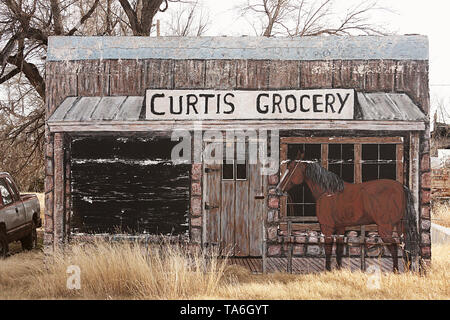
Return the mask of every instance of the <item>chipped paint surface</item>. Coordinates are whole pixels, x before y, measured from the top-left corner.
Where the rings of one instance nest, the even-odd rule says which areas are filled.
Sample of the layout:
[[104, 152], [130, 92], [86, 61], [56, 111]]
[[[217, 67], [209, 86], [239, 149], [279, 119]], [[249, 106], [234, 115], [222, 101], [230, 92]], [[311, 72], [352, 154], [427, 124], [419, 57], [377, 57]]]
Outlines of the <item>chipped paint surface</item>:
[[348, 37], [332, 36], [293, 38], [237, 37], [50, 37], [46, 61], [112, 59], [219, 59], [288, 60], [351, 60], [364, 59], [368, 60], [381, 59], [406, 60], [428, 60], [429, 56], [428, 37], [419, 35], [409, 36], [364, 36]]

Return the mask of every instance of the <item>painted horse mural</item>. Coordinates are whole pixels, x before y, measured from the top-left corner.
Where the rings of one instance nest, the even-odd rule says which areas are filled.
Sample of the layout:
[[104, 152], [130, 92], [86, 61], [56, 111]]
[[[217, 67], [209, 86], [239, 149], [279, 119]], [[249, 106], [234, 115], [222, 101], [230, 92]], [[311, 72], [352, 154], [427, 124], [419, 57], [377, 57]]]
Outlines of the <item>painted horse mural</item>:
[[[299, 152], [294, 160], [289, 161], [285, 172], [277, 187], [277, 191], [281, 194], [285, 194], [296, 185], [306, 183], [316, 201], [316, 213], [321, 230], [325, 237], [326, 270], [331, 271], [331, 258], [333, 242], [333, 235], [343, 236], [346, 227], [374, 224], [378, 225], [378, 232], [383, 242], [387, 244], [393, 260], [393, 271], [398, 273], [398, 246], [393, 237], [394, 226], [399, 236], [402, 235], [405, 246], [403, 256], [407, 266], [411, 267], [411, 257], [416, 257], [419, 251], [416, 218], [412, 196], [408, 188], [394, 180], [383, 179], [354, 184], [345, 182], [337, 175], [323, 168], [317, 163], [309, 161], [303, 161], [304, 153]], [[342, 267], [342, 259], [344, 246], [343, 237], [338, 237], [336, 241], [336, 260], [338, 269]]]

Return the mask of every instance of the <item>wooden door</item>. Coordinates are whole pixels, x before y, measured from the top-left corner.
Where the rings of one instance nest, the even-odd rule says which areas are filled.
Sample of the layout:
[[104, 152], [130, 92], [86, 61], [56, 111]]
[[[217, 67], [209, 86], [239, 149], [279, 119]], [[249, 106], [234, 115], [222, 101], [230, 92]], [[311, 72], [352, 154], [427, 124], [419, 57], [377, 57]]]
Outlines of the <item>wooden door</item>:
[[251, 256], [262, 256], [262, 225], [267, 206], [267, 177], [261, 174], [261, 166], [259, 162], [255, 164], [249, 164], [247, 152], [246, 151], [245, 162], [238, 162], [239, 157], [236, 152], [234, 160], [215, 165], [204, 165], [204, 197], [203, 204], [205, 223], [204, 244], [209, 245], [217, 245], [229, 255], [242, 257]]

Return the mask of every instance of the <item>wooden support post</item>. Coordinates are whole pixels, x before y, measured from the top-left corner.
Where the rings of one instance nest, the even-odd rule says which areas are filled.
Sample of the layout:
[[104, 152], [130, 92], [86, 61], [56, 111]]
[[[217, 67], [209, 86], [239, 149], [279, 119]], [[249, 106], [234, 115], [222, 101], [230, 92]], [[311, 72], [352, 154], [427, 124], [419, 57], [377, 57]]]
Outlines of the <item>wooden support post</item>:
[[[409, 188], [412, 195], [413, 196], [415, 212], [416, 212], [417, 230], [420, 230], [419, 225], [419, 178], [419, 162], [420, 138], [418, 132], [410, 132], [410, 150], [409, 177]], [[411, 257], [412, 261], [411, 260], [413, 270], [418, 270], [419, 262], [419, 257]]]
[[361, 226], [361, 233], [360, 238], [361, 248], [360, 252], [361, 260], [361, 270], [364, 271], [366, 270], [365, 257], [365, 225]]
[[287, 271], [288, 273], [292, 273], [292, 267], [293, 249], [293, 244], [291, 240], [292, 232], [292, 221], [288, 221], [288, 228], [287, 233], [288, 237], [288, 258]]
[[262, 236], [263, 234], [262, 241], [262, 272], [263, 274], [267, 273], [267, 239], [266, 232], [265, 221], [263, 221], [262, 226]]

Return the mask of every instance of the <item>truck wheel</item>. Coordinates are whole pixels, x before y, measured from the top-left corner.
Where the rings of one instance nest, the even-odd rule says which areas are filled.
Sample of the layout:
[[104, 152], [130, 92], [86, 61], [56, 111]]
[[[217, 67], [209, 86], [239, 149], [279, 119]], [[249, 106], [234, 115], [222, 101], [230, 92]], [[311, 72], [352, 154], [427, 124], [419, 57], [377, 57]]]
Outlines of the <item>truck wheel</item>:
[[37, 246], [37, 233], [35, 224], [33, 219], [32, 221], [31, 230], [29, 234], [25, 237], [21, 239], [22, 249], [25, 250], [31, 250], [35, 247]]
[[7, 254], [9, 250], [7, 237], [5, 232], [2, 230], [0, 230], [0, 259], [6, 258]]

